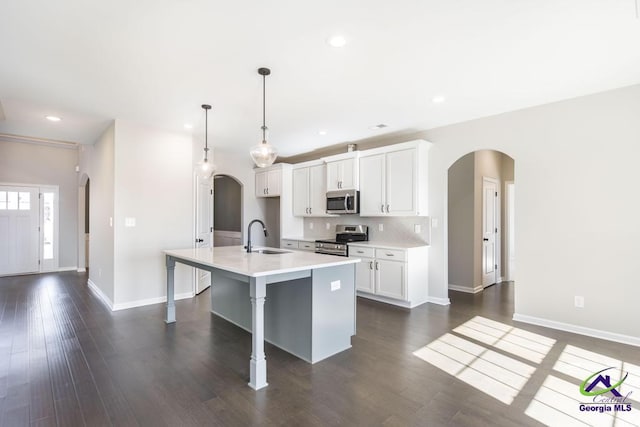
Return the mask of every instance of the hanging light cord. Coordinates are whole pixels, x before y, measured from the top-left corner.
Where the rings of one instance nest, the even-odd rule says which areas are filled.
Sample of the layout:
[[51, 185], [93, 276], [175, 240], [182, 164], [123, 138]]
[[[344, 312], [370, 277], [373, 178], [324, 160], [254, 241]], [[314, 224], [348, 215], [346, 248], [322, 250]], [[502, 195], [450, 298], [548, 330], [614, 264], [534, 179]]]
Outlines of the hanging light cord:
[[262, 143], [266, 143], [266, 129], [267, 131], [266, 122], [266, 74], [263, 74], [263, 126], [262, 124], [263, 139]]
[[203, 105], [202, 108], [205, 109], [205, 149], [204, 147], [205, 156], [204, 161], [207, 162], [208, 160], [208, 150], [209, 152], [208, 145], [208, 111], [211, 107], [207, 105]]

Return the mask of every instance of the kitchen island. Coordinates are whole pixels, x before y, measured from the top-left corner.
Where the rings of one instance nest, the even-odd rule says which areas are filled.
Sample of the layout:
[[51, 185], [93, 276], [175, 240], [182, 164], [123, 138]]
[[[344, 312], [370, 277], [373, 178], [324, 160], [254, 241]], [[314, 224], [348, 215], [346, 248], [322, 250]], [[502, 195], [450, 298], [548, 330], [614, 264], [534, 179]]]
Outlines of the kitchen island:
[[301, 251], [285, 251], [273, 248], [257, 248], [249, 254], [240, 246], [165, 250], [167, 274], [167, 300], [166, 323], [175, 323], [174, 272], [176, 262], [211, 272], [211, 309], [213, 313], [245, 329], [252, 333], [252, 352], [250, 360], [250, 377], [249, 386], [256, 390], [267, 386], [264, 340], [311, 363], [317, 362], [351, 347], [351, 336], [355, 335], [355, 264], [361, 260]]

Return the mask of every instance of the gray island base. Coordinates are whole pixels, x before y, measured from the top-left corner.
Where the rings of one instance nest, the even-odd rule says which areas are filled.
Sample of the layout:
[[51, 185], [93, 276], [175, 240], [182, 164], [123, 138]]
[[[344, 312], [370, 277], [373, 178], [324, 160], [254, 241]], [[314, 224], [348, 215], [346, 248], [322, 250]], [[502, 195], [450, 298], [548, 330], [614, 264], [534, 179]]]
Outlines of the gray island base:
[[166, 323], [175, 322], [174, 275], [175, 263], [178, 262], [211, 272], [211, 305], [213, 313], [252, 333], [252, 348], [249, 386], [256, 390], [267, 386], [266, 361], [264, 350], [264, 340], [310, 363], [315, 363], [351, 347], [351, 336], [355, 335], [356, 325], [355, 264], [361, 260], [297, 251], [275, 254], [247, 253], [239, 246], [230, 247], [202, 248], [165, 251], [167, 270], [167, 302]]

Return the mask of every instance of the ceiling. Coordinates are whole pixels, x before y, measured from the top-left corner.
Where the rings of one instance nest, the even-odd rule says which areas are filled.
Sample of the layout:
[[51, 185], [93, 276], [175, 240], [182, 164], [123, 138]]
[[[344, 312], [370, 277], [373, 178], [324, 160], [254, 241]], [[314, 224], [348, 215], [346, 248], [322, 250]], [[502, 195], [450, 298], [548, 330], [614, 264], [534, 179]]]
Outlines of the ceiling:
[[[386, 133], [412, 132], [619, 87], [640, 83], [640, 25], [634, 0], [446, 0], [362, 0], [309, 2], [305, 1], [115, 0], [98, 2], [82, 0], [25, 0], [0, 2], [0, 133], [92, 144], [115, 117], [201, 137], [204, 133], [202, 102], [213, 104], [209, 119], [209, 142], [215, 147], [245, 151], [261, 140], [261, 79], [256, 70], [263, 65], [273, 70], [267, 81], [267, 120], [270, 141], [286, 156]], [[340, 49], [329, 46], [325, 41], [334, 34], [344, 34], [348, 43]], [[59, 115], [63, 121], [51, 124], [44, 115]], [[431, 102], [437, 95], [446, 97], [443, 103]], [[380, 130], [370, 129], [381, 122], [389, 126]], [[192, 131], [185, 130], [184, 123], [195, 125]]]

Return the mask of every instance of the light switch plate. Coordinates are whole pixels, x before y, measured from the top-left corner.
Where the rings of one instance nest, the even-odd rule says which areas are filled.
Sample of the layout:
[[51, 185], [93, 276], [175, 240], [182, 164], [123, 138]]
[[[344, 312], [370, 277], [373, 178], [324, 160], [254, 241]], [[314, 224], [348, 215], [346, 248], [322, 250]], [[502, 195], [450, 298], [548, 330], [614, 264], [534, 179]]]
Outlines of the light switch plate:
[[314, 226], [314, 224], [315, 223], [311, 222], [309, 224], [309, 229], [313, 230]]
[[109, 226], [112, 227], [113, 227], [113, 218], [111, 217], [109, 217]]
[[132, 217], [126, 217], [125, 220], [125, 227], [135, 227], [136, 225], [136, 218]]
[[438, 219], [436, 218], [432, 218], [431, 222], [432, 228], [438, 228]]
[[326, 230], [329, 230], [330, 228], [330, 223], [326, 223]]
[[584, 308], [584, 297], [582, 296], [575, 296], [574, 299], [574, 304], [576, 308]]
[[378, 224], [378, 231], [384, 231], [384, 227], [382, 223]]
[[419, 224], [414, 224], [414, 232], [416, 233], [420, 233], [421, 231], [421, 225]]
[[331, 284], [331, 291], [336, 291], [340, 289], [341, 285], [340, 279], [336, 281], [332, 281]]

